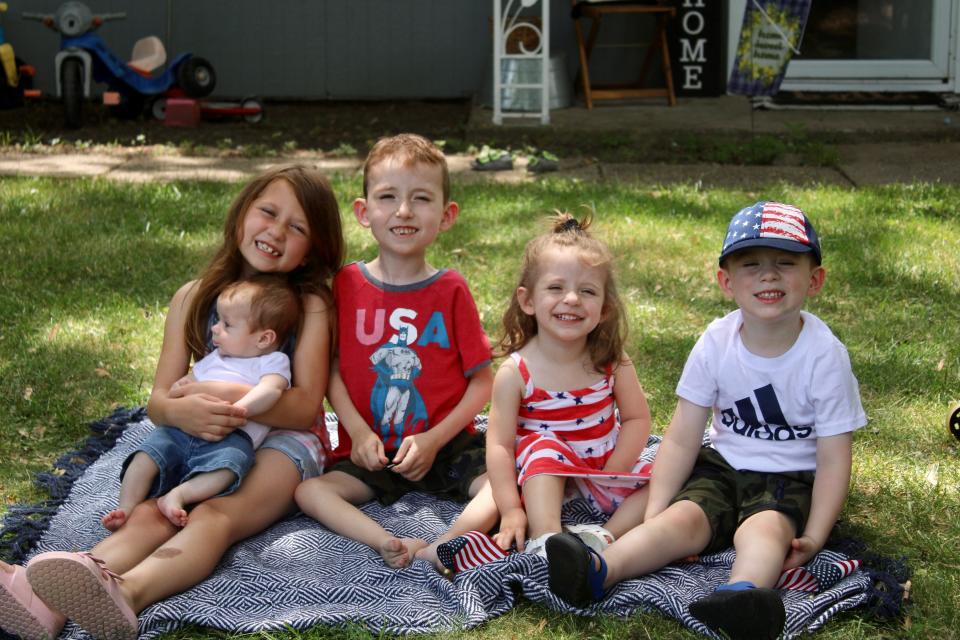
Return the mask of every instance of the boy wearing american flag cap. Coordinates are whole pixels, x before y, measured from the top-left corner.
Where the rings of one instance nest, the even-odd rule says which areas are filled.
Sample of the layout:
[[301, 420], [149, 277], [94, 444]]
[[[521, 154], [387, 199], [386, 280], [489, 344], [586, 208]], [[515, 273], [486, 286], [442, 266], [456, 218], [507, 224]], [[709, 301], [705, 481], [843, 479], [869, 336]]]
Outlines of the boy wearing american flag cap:
[[[807, 298], [819, 294], [825, 279], [819, 239], [808, 217], [797, 207], [763, 200], [738, 212], [731, 220], [720, 255], [717, 281], [724, 294], [737, 303], [738, 309], [712, 322], [693, 348], [677, 387], [678, 404], [655, 461], [644, 522], [598, 554], [562, 534], [547, 542], [551, 589], [575, 605], [586, 606], [619, 581], [652, 572], [674, 561], [735, 546], [736, 556], [728, 582], [690, 605], [690, 614], [714, 631], [735, 638], [775, 638], [784, 630], [785, 610], [777, 586], [782, 572], [794, 570], [812, 559], [823, 546], [841, 510], [848, 491], [852, 454], [852, 432], [867, 423], [846, 349], [819, 318], [802, 309]], [[710, 445], [701, 446], [704, 426], [709, 419]]]

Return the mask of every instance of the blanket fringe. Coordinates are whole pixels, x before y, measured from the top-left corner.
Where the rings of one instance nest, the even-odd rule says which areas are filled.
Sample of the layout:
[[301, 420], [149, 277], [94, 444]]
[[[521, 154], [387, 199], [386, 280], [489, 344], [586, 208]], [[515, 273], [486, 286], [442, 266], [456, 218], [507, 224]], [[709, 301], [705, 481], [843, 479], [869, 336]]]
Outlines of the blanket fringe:
[[75, 481], [83, 474], [85, 470], [103, 454], [111, 449], [127, 427], [131, 424], [142, 421], [147, 415], [144, 407], [131, 408], [119, 407], [111, 415], [88, 425], [94, 433], [76, 450], [63, 455], [55, 462], [53, 471], [37, 473], [35, 484], [48, 492], [52, 499], [33, 505], [13, 505], [9, 507], [0, 529], [0, 557], [10, 563], [21, 563], [48, 527], [52, 517], [67, 498]]
[[829, 540], [827, 547], [831, 550], [842, 553], [851, 558], [861, 559], [862, 568], [871, 579], [872, 583], [868, 601], [864, 605], [874, 615], [882, 619], [890, 619], [898, 617], [906, 600], [906, 587], [912, 575], [912, 568], [908, 563], [908, 559], [904, 556], [893, 558], [867, 551], [866, 544], [861, 540], [846, 534]]

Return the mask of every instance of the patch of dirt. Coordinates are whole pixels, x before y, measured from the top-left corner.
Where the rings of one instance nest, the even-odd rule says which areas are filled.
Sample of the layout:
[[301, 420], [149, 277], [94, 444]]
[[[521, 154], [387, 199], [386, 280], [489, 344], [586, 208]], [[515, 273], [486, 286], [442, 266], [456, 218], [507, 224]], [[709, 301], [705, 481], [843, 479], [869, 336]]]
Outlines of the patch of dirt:
[[183, 152], [200, 154], [233, 151], [251, 155], [264, 155], [302, 150], [333, 152], [340, 155], [364, 155], [376, 138], [401, 132], [416, 132], [434, 140], [446, 140], [450, 149], [456, 151], [463, 147], [470, 104], [467, 100], [432, 101], [350, 102], [269, 102], [265, 104], [265, 118], [254, 125], [238, 117], [203, 118], [197, 127], [172, 127], [145, 116], [132, 120], [122, 120], [115, 117], [102, 105], [90, 103], [84, 105], [83, 126], [78, 129], [65, 128], [62, 102], [51, 99], [28, 100], [23, 108], [0, 110], [0, 146], [52, 145], [71, 152], [93, 145], [141, 146], [146, 145], [166, 145], [179, 148]]
[[52, 98], [28, 100], [23, 108], [0, 110], [0, 150], [13, 148], [51, 154], [89, 151], [127, 153], [138, 148], [147, 153], [171, 153], [184, 155], [256, 157], [293, 154], [298, 151], [345, 157], [363, 157], [379, 137], [404, 132], [416, 132], [434, 141], [443, 140], [446, 153], [474, 152], [485, 144], [520, 151], [545, 148], [563, 157], [586, 156], [612, 161], [650, 160], [652, 151], [650, 141], [631, 134], [590, 137], [577, 130], [564, 131], [551, 128], [489, 128], [468, 132], [471, 100], [373, 101], [312, 101], [266, 102], [263, 121], [252, 125], [239, 117], [204, 117], [197, 127], [172, 127], [145, 115], [132, 120], [115, 117], [106, 106], [89, 102], [84, 105], [82, 128], [66, 128], [62, 102]]

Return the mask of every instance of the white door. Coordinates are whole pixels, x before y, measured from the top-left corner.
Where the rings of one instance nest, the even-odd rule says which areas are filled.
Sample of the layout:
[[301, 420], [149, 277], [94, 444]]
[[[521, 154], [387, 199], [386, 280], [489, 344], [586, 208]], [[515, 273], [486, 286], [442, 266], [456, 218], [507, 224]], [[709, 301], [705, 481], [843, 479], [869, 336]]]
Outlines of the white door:
[[[836, 91], [856, 90], [917, 91], [951, 91], [956, 73], [951, 67], [951, 33], [956, 33], [960, 0], [813, 0], [799, 55], [793, 56], [780, 90], [813, 90]], [[739, 31], [743, 8], [754, 0], [734, 0], [731, 4], [730, 31]]]

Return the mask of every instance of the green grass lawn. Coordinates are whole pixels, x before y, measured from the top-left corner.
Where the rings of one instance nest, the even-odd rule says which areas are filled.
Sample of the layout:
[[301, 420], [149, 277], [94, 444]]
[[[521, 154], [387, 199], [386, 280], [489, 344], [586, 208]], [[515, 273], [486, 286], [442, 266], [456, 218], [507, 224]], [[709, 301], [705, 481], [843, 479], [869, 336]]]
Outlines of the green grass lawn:
[[[442, 235], [431, 252], [432, 264], [459, 269], [470, 283], [486, 328], [493, 337], [514, 284], [521, 250], [550, 210], [592, 206], [597, 212], [596, 232], [612, 246], [631, 325], [628, 347], [648, 394], [658, 434], [669, 420], [675, 400], [673, 390], [689, 349], [708, 322], [731, 308], [714, 283], [715, 260], [730, 216], [740, 207], [765, 197], [795, 203], [808, 212], [820, 232], [828, 276], [824, 291], [807, 307], [826, 321], [848, 347], [871, 423], [855, 436], [853, 484], [843, 518], [847, 530], [864, 539], [872, 551], [909, 560], [914, 569], [912, 598], [902, 619], [881, 622], [858, 611], [838, 616], [818, 636], [826, 638], [955, 638], [960, 628], [960, 472], [958, 444], [945, 428], [945, 417], [960, 393], [960, 189], [922, 185], [856, 190], [775, 186], [764, 191], [698, 190], [689, 186], [649, 187], [550, 180], [530, 185], [455, 185], [454, 190], [463, 212], [454, 229]], [[178, 286], [198, 273], [218, 241], [224, 212], [238, 185], [206, 183], [127, 185], [103, 180], [4, 179], [0, 179], [0, 456], [0, 514], [8, 504], [43, 500], [31, 477], [87, 437], [86, 424], [107, 414], [117, 405], [143, 405], [149, 395], [168, 301]], [[655, 613], [627, 619], [577, 619], [526, 603], [475, 631], [444, 634], [486, 640], [532, 636], [559, 638], [689, 638], [695, 636]], [[337, 179], [334, 184], [343, 207], [351, 259], [373, 257], [374, 241], [354, 223], [348, 205], [361, 186], [356, 179]], [[345, 632], [319, 629], [281, 637], [331, 637]], [[196, 637], [194, 628], [170, 637]], [[370, 637], [355, 628], [348, 636]]]

